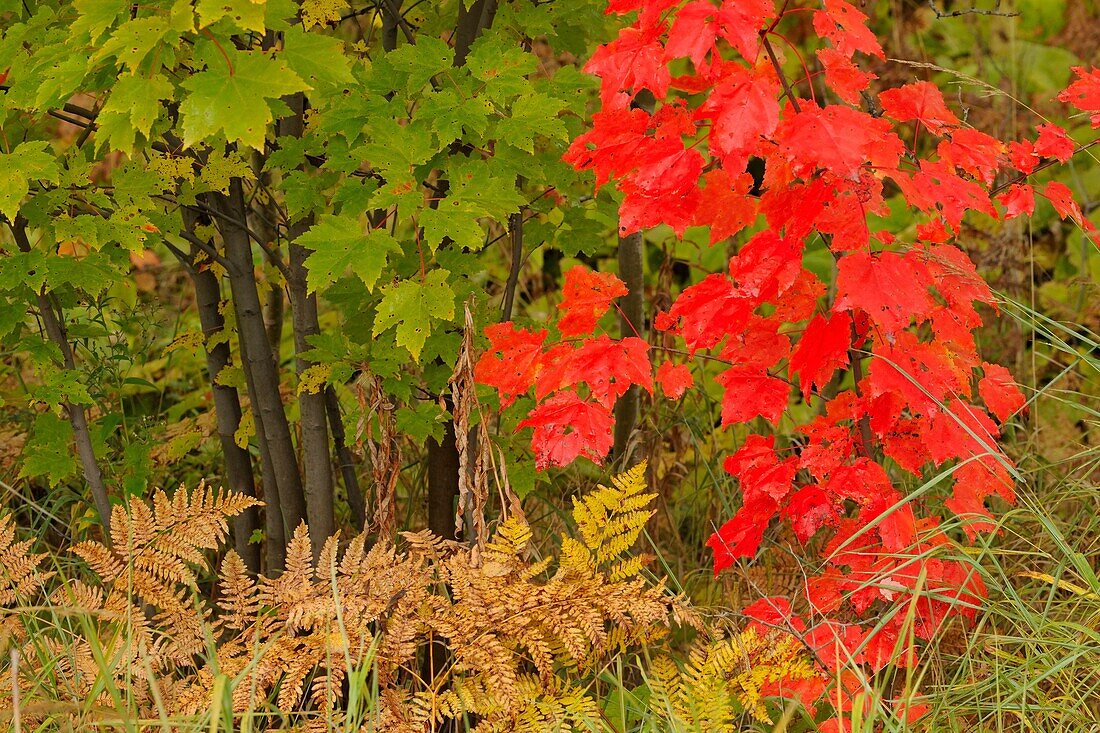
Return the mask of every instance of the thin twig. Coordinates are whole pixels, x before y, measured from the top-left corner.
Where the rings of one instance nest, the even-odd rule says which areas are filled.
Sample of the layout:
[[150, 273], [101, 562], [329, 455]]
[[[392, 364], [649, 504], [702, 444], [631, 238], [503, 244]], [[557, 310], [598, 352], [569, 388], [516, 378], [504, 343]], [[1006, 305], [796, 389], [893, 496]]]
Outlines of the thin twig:
[[509, 216], [509, 226], [511, 258], [509, 272], [505, 287], [502, 309], [501, 321], [505, 322], [511, 320], [519, 277], [523, 262], [523, 225], [525, 220], [523, 212], [519, 211]]
[[787, 78], [785, 74], [770, 42], [766, 34], [762, 36], [762, 43], [778, 75], [785, 93], [792, 107], [796, 113], [800, 113], [800, 107]]
[[994, 9], [983, 9], [973, 8], [950, 11], [942, 10], [938, 8], [933, 0], [929, 0], [928, 4], [929, 8], [933, 11], [937, 19], [942, 19], [959, 17], [967, 15], [977, 15], [1007, 17], [1017, 17], [1021, 14], [1017, 11], [1003, 11], [999, 10], [1000, 2], [998, 1]]
[[180, 236], [200, 249], [218, 264], [224, 268], [229, 269], [229, 262], [213, 247], [207, 242], [205, 242], [200, 238], [185, 230], [180, 232]]
[[[1029, 173], [1023, 173], [995, 187], [990, 192], [990, 196], [995, 195], [1008, 188], [1025, 180], [1029, 177], [1039, 172], [1062, 162], [1055, 158], [1050, 158], [1039, 165]], [[1100, 137], [1088, 143], [1079, 146], [1074, 150], [1072, 156], [1089, 149], [1100, 143]]]

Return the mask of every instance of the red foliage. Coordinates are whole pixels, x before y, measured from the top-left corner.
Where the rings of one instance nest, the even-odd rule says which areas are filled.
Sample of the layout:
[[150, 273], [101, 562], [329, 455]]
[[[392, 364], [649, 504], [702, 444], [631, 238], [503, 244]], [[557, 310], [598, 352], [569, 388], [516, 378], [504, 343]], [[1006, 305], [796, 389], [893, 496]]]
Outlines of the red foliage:
[[1077, 78], [1071, 85], [1058, 96], [1058, 100], [1072, 105], [1085, 112], [1090, 114], [1091, 125], [1095, 128], [1100, 128], [1100, 69], [1096, 68], [1087, 71], [1082, 67], [1072, 67]]
[[[692, 0], [677, 10], [672, 0], [613, 0], [611, 12], [639, 11], [635, 21], [595, 55], [586, 68], [601, 78], [602, 109], [564, 157], [578, 169], [593, 169], [597, 186], [613, 181], [624, 195], [619, 212], [623, 233], [664, 223], [679, 234], [689, 226], [709, 226], [712, 244], [766, 220], [729, 262], [729, 273], [713, 273], [685, 289], [653, 326], [683, 339], [687, 352], [727, 362], [715, 379], [723, 390], [721, 424], [806, 419], [795, 426], [796, 440], [751, 435], [724, 465], [740, 487], [741, 507], [710, 539], [715, 572], [757, 553], [770, 522], [787, 521], [802, 543], [822, 535], [821, 572], [805, 585], [814, 622], [795, 616], [787, 599], [769, 599], [744, 610], [751, 618], [798, 633], [832, 673], [842, 712], [851, 677], [840, 668], [857, 663], [877, 672], [887, 665], [910, 666], [918, 653], [911, 641], [929, 639], [949, 616], [973, 617], [986, 593], [980, 579], [939, 527], [944, 508], [959, 517], [968, 536], [995, 529], [985, 499], [1015, 500], [1011, 464], [998, 448], [999, 425], [1024, 407], [1024, 398], [1005, 368], [982, 362], [972, 334], [981, 322], [975, 303], [996, 306], [994, 296], [954, 240], [967, 213], [1012, 217], [1033, 213], [1035, 191], [1026, 176], [1076, 152], [1063, 129], [1042, 124], [1034, 141], [1004, 142], [964, 125], [936, 85], [921, 80], [871, 95], [872, 74], [860, 68], [858, 53], [886, 59], [862, 12], [845, 0], [828, 0], [812, 16], [825, 83], [840, 102], [797, 97], [807, 79], [785, 79], [769, 45], [777, 14], [771, 0]], [[540, 403], [520, 426], [534, 427], [533, 446], [540, 466], [563, 465], [581, 454], [599, 461], [611, 446], [613, 401], [632, 383], [651, 389], [651, 368], [644, 342], [600, 336], [541, 349], [544, 336], [506, 327], [488, 332], [493, 349], [479, 363], [478, 379], [499, 389], [503, 405], [531, 386]], [[564, 337], [588, 335], [624, 287], [615, 277], [575, 269], [568, 274], [559, 330]], [[1090, 114], [1100, 127], [1100, 71], [1075, 69], [1077, 80], [1058, 98]], [[898, 488], [902, 480], [954, 460], [952, 492], [905, 496]], [[889, 231], [883, 183], [889, 177], [918, 221], [914, 235]], [[837, 265], [834, 296], [804, 264], [803, 254], [815, 233]], [[1067, 187], [1052, 181], [1040, 191], [1062, 216], [1091, 229]], [[666, 396], [676, 399], [694, 382], [686, 366], [664, 361], [656, 376]], [[751, 157], [763, 158], [765, 173], [756, 198], [745, 168]], [[643, 88], [658, 99], [652, 114], [630, 105]], [[667, 63], [687, 57], [694, 72], [672, 79]], [[906, 144], [931, 134], [938, 138], [929, 157]], [[812, 705], [823, 684], [788, 689]], [[824, 409], [806, 409], [806, 402], [824, 399]], [[997, 178], [1010, 181], [1003, 193], [992, 185]]]

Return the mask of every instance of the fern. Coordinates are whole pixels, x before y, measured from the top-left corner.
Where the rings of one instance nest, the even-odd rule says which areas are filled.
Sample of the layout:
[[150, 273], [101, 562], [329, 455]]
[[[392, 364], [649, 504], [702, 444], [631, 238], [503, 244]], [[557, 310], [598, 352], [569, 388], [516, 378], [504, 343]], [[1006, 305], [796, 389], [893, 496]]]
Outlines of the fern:
[[[591, 561], [597, 568], [606, 568], [612, 579], [619, 580], [634, 576], [640, 571], [642, 562], [640, 558], [622, 559], [638, 539], [646, 523], [655, 511], [648, 508], [657, 495], [648, 491], [645, 482], [646, 462], [643, 461], [633, 468], [613, 478], [611, 487], [602, 486], [585, 497], [574, 501], [573, 515], [584, 546], [590, 554]], [[580, 554], [573, 550], [569, 556], [579, 558]]]
[[757, 721], [771, 722], [764, 704], [765, 690], [770, 683], [805, 680], [815, 677], [816, 672], [800, 644], [793, 636], [776, 632], [763, 634], [749, 628], [731, 637], [693, 647], [688, 662], [682, 671], [669, 657], [659, 658], [650, 666], [650, 709], [653, 714], [689, 730], [734, 730], [734, 723], [744, 711]]
[[29, 551], [33, 544], [32, 540], [16, 541], [15, 525], [9, 515], [1, 515], [0, 520], [0, 608], [37, 596], [49, 575], [42, 573], [39, 567], [46, 554], [34, 554]]
[[[629, 554], [651, 513], [643, 463], [590, 493], [573, 506], [578, 536], [565, 538], [559, 558], [530, 559], [531, 528], [515, 516], [502, 522], [485, 546], [470, 548], [423, 533], [406, 534], [400, 546], [384, 540], [369, 548], [364, 534], [343, 544], [333, 536], [314, 559], [307, 528], [299, 525], [288, 544], [285, 571], [276, 578], [252, 578], [240, 557], [230, 550], [221, 562], [216, 602], [202, 601], [195, 591], [209, 551], [219, 548], [227, 533], [226, 518], [254, 504], [250, 498], [215, 493], [206, 487], [155, 496], [150, 506], [136, 499], [113, 513], [112, 546], [86, 541], [75, 548], [99, 582], [68, 582], [54, 588], [48, 603], [58, 609], [79, 609], [80, 623], [59, 623], [41, 640], [43, 665], [37, 674], [54, 676], [68, 696], [109, 704], [106, 687], [119, 690], [136, 717], [201, 714], [208, 710], [219, 680], [228, 680], [233, 711], [258, 715], [261, 728], [268, 712], [310, 731], [348, 716], [345, 682], [350, 671], [370, 667], [379, 694], [369, 729], [390, 732], [436, 730], [450, 720], [467, 720], [481, 733], [501, 731], [587, 730], [600, 716], [598, 671], [617, 656], [634, 652], [667, 636], [674, 622], [699, 623], [685, 602], [639, 576], [645, 559]], [[739, 708], [764, 720], [763, 691], [767, 683], [811, 673], [797, 649], [779, 637], [761, 637], [748, 630], [740, 636], [697, 648], [683, 670], [664, 657], [653, 662], [651, 707], [663, 720], [727, 728]], [[11, 521], [0, 518], [1, 600], [43, 595], [43, 578], [29, 543], [15, 541]], [[448, 648], [449, 664], [425, 677], [424, 656], [442, 642]]]

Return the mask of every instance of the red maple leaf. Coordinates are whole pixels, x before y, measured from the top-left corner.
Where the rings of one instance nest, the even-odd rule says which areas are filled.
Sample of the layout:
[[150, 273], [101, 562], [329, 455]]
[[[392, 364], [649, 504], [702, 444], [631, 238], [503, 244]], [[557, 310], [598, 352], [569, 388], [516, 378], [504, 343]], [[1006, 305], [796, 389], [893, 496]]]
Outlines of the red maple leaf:
[[722, 35], [742, 56], [746, 60], [752, 63], [756, 60], [760, 42], [760, 32], [775, 16], [774, 0], [723, 0], [718, 15]]
[[821, 390], [831, 379], [836, 370], [847, 365], [849, 360], [851, 321], [847, 314], [834, 314], [827, 319], [819, 315], [814, 317], [808, 324], [789, 361], [789, 369], [793, 379], [794, 374], [800, 374], [800, 386], [804, 394], [808, 396], [811, 386]]
[[1093, 225], [1084, 218], [1080, 205], [1074, 200], [1072, 192], [1066, 185], [1056, 181], [1050, 181], [1043, 190], [1041, 194], [1049, 200], [1057, 212], [1063, 219], [1067, 218], [1086, 229], [1091, 229]]
[[802, 269], [802, 259], [803, 241], [781, 237], [769, 229], [754, 235], [730, 261], [730, 273], [743, 293], [756, 302], [773, 301], [793, 285]]
[[668, 224], [680, 237], [687, 227], [695, 223], [700, 196], [698, 181], [704, 167], [703, 157], [697, 150], [684, 148], [682, 142], [678, 140], [650, 145], [644, 157], [638, 157], [639, 169], [621, 179], [619, 187], [625, 195], [620, 210], [620, 234], [624, 235], [660, 224]]
[[951, 497], [945, 500], [944, 505], [955, 514], [966, 520], [962, 527], [972, 541], [978, 533], [994, 531], [995, 525], [988, 520], [991, 516], [985, 505], [985, 500], [996, 492], [993, 477], [981, 463], [974, 461], [963, 464], [956, 468], [952, 475], [954, 482]]
[[750, 557], [757, 552], [768, 524], [775, 515], [779, 505], [767, 494], [761, 493], [748, 498], [734, 517], [726, 522], [708, 540], [706, 544], [714, 551], [713, 564], [715, 575], [732, 564], [737, 558]]
[[985, 403], [990, 410], [1002, 423], [1023, 407], [1026, 401], [1008, 369], [1000, 365], [988, 363], [982, 363], [983, 376], [978, 385], [979, 393]]
[[1039, 136], [1035, 142], [1035, 153], [1041, 157], [1055, 158], [1061, 162], [1066, 162], [1072, 157], [1077, 147], [1062, 127], [1049, 123], [1038, 125]]
[[565, 467], [582, 455], [599, 464], [611, 449], [614, 443], [612, 428], [614, 423], [611, 409], [600, 404], [583, 400], [573, 391], [563, 391], [554, 395], [528, 413], [528, 418], [518, 424], [517, 430], [529, 427], [533, 428], [532, 445], [536, 458], [536, 465], [540, 470], [553, 466]]
[[887, 343], [879, 345], [869, 367], [868, 383], [870, 394], [875, 397], [889, 393], [900, 396], [911, 412], [926, 415], [938, 412], [938, 406], [952, 394], [965, 389], [965, 376], [953, 365], [950, 354], [942, 343], [934, 342], [921, 342], [913, 333], [906, 331], [897, 333], [893, 344]]
[[1010, 162], [1016, 169], [1025, 174], [1029, 174], [1033, 172], [1040, 161], [1038, 154], [1036, 153], [1034, 144], [1029, 141], [1013, 141], [1008, 143], [1008, 151]]
[[799, 541], [806, 544], [822, 527], [832, 525], [840, 515], [841, 507], [836, 504], [830, 494], [817, 485], [808, 485], [793, 493], [781, 516], [791, 522], [791, 527]]
[[1005, 208], [1005, 218], [1010, 219], [1022, 215], [1033, 215], [1035, 207], [1034, 188], [1027, 184], [1014, 184], [1003, 194], [996, 198]]
[[685, 289], [677, 299], [668, 313], [658, 317], [654, 324], [658, 329], [665, 330], [677, 326], [690, 352], [713, 347], [729, 334], [741, 332], [753, 309], [752, 303], [737, 290], [729, 277], [715, 272], [700, 282]]
[[578, 265], [566, 272], [563, 290], [563, 299], [559, 306], [563, 314], [558, 324], [560, 332], [568, 337], [591, 333], [599, 320], [608, 310], [614, 298], [627, 295], [629, 291], [626, 285], [613, 274], [592, 271]]
[[722, 401], [721, 422], [723, 426], [735, 423], [745, 423], [759, 415], [775, 425], [787, 407], [790, 387], [786, 382], [770, 375], [764, 370], [751, 367], [734, 367], [719, 374], [715, 379], [725, 390]]
[[960, 400], [954, 400], [943, 405], [942, 409], [932, 411], [924, 423], [924, 438], [929, 447], [931, 458], [938, 466], [947, 460], [956, 459], [967, 460], [975, 457], [996, 454], [996, 445], [1000, 432], [996, 424], [984, 410]]
[[664, 361], [657, 370], [656, 379], [665, 395], [671, 399], [678, 399], [684, 395], [687, 389], [694, 385], [693, 375], [687, 365], [676, 364], [671, 361]]
[[818, 300], [824, 295], [827, 289], [825, 284], [818, 277], [808, 270], [803, 269], [793, 284], [785, 293], [783, 298], [776, 305], [773, 315], [774, 319], [782, 323], [791, 323], [803, 321], [810, 317], [816, 308]]
[[693, 0], [678, 10], [665, 44], [665, 53], [668, 60], [683, 57], [689, 57], [697, 69], [701, 67], [707, 54], [713, 50], [718, 31], [718, 24], [716, 18], [719, 9], [708, 0]]
[[823, 38], [830, 40], [838, 52], [850, 59], [856, 50], [885, 60], [885, 55], [875, 36], [866, 26], [867, 16], [844, 0], [825, 0], [825, 10], [814, 12], [813, 23], [815, 31]]
[[592, 122], [592, 129], [576, 138], [562, 159], [580, 170], [595, 169], [597, 189], [613, 177], [623, 176], [636, 167], [639, 152], [651, 143], [647, 133], [652, 119], [644, 110], [623, 106], [610, 108], [595, 113]]
[[559, 345], [547, 352], [536, 386], [535, 397], [539, 400], [558, 390], [581, 384], [587, 384], [592, 396], [600, 404], [610, 407], [634, 383], [651, 392], [651, 368], [648, 355], [649, 344], [639, 338], [631, 337], [615, 340], [605, 334], [583, 341], [577, 349], [564, 344]]
[[[784, 185], [782, 181], [773, 185], [766, 175], [767, 190], [761, 196], [760, 209], [767, 219], [769, 226], [777, 232], [781, 231], [788, 237], [803, 239], [815, 228], [817, 219], [826, 205], [834, 197], [834, 189], [830, 184], [820, 177], [805, 183], [795, 183]], [[772, 165], [770, 160], [766, 173], [771, 173], [780, 166]], [[775, 163], [781, 162], [772, 158]]]
[[781, 460], [774, 448], [774, 436], [749, 435], [738, 450], [724, 460], [724, 468], [727, 473], [739, 479], [743, 495], [749, 497], [765, 493], [777, 502], [783, 501], [792, 489], [792, 483], [798, 467], [798, 459], [794, 456]]
[[490, 342], [490, 349], [481, 356], [475, 367], [475, 381], [494, 387], [499, 391], [502, 409], [509, 406], [518, 396], [527, 392], [534, 382], [539, 366], [539, 360], [542, 354], [542, 345], [547, 336], [547, 331], [530, 332], [522, 328], [516, 328], [511, 321], [487, 326], [484, 331]]
[[586, 72], [601, 77], [601, 98], [606, 105], [614, 96], [624, 91], [635, 94], [643, 88], [648, 89], [659, 98], [664, 97], [668, 90], [671, 77], [665, 62], [664, 50], [659, 40], [662, 29], [658, 26], [643, 28], [624, 28], [618, 38], [598, 48], [584, 67]]
[[[936, 289], [957, 314], [964, 315], [973, 314], [972, 303], [979, 302], [996, 306], [996, 300], [989, 286], [977, 271], [974, 264], [966, 253], [957, 247], [945, 245], [937, 245], [931, 247], [921, 256], [921, 260], [927, 267], [932, 276]], [[981, 321], [975, 315], [972, 327], [980, 325]]]
[[1092, 128], [1100, 127], [1100, 68], [1093, 68], [1087, 71], [1082, 67], [1071, 67], [1077, 79], [1058, 95], [1058, 100], [1072, 105], [1085, 112], [1090, 114]]
[[900, 254], [892, 252], [883, 252], [877, 257], [865, 252], [855, 252], [839, 260], [836, 282], [837, 297], [835, 310], [860, 310], [866, 313], [888, 337], [909, 325], [915, 317], [919, 322], [927, 318], [934, 304], [928, 290], [932, 283], [931, 275], [915, 253]]
[[790, 356], [791, 346], [790, 337], [779, 331], [781, 323], [773, 318], [766, 318], [755, 314], [750, 316], [745, 326], [740, 332], [732, 334], [719, 353], [719, 358], [728, 362], [730, 366], [743, 367], [759, 370], [770, 370], [780, 362]]
[[811, 103], [803, 103], [801, 111], [784, 120], [777, 129], [774, 136], [779, 145], [780, 152], [790, 161], [793, 173], [807, 179], [818, 169], [823, 169], [837, 176], [852, 179], [858, 178], [860, 166], [869, 163], [881, 168], [895, 167], [904, 150], [903, 142], [891, 131], [889, 122], [844, 105], [829, 105], [822, 109]]
[[696, 112], [696, 119], [712, 121], [709, 139], [711, 148], [718, 156], [727, 171], [743, 171], [750, 155], [756, 151], [762, 138], [771, 135], [779, 123], [779, 106], [777, 96], [779, 85], [767, 66], [758, 70], [736, 69], [719, 83]]
[[731, 177], [724, 169], [716, 168], [704, 174], [703, 180], [706, 186], [701, 191], [695, 224], [710, 227], [710, 240], [712, 244], [733, 235], [753, 223], [757, 216], [758, 202], [747, 194], [753, 185], [752, 175], [745, 173]]
[[898, 184], [910, 205], [925, 212], [940, 212], [948, 224], [957, 230], [960, 226], [965, 213], [970, 210], [976, 210], [995, 218], [997, 213], [991, 202], [987, 190], [977, 183], [963, 178], [954, 173], [954, 167], [943, 161], [921, 160], [919, 172], [912, 173], [896, 170], [889, 174]]
[[[868, 224], [868, 214], [885, 216], [890, 213], [882, 198], [882, 181], [867, 169], [862, 169], [857, 180], [837, 180], [834, 185], [834, 195], [820, 214], [816, 217], [815, 224], [819, 232], [831, 235], [830, 248], [835, 252], [842, 252], [867, 249], [871, 234]], [[881, 232], [876, 235], [887, 234]]]
[[851, 61], [850, 56], [842, 53], [833, 48], [823, 48], [815, 52], [824, 69], [826, 84], [844, 101], [852, 105], [860, 103], [860, 92], [865, 90], [869, 87], [870, 81], [878, 77], [874, 74], [863, 70]]
[[886, 90], [879, 95], [879, 101], [887, 115], [900, 122], [916, 120], [936, 134], [940, 134], [950, 127], [958, 126], [960, 122], [956, 115], [948, 109], [942, 94], [938, 88], [930, 82], [921, 81]]
[[1006, 150], [1005, 144], [989, 135], [971, 128], [962, 127], [950, 131], [949, 138], [940, 142], [937, 151], [942, 161], [973, 176], [988, 185], [992, 184], [999, 168]]

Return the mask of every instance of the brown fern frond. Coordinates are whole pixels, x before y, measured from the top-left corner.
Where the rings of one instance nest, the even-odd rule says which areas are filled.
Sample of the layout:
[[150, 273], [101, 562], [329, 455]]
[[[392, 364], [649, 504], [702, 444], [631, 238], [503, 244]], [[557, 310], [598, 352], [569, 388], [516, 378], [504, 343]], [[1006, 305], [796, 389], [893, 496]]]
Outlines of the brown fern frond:
[[[172, 715], [194, 715], [208, 709], [218, 679], [227, 679], [235, 712], [277, 710], [294, 729], [313, 730], [343, 718], [348, 671], [370, 666], [380, 701], [368, 730], [422, 732], [454, 720], [475, 722], [480, 731], [579, 730], [598, 717], [596, 674], [610, 659], [667, 636], [671, 614], [689, 615], [685, 604], [639, 574], [647, 558], [629, 554], [649, 515], [652, 496], [644, 489], [644, 465], [587, 494], [576, 506], [577, 536], [565, 538], [558, 558], [530, 560], [531, 529], [517, 512], [500, 522], [490, 541], [473, 549], [423, 533], [406, 534], [401, 548], [384, 539], [368, 549], [366, 536], [354, 537], [342, 550], [339, 537], [329, 538], [314, 561], [307, 527], [297, 527], [287, 547], [285, 572], [274, 578], [252, 578], [238, 554], [229, 551], [220, 566], [217, 598], [209, 602], [196, 592], [209, 552], [226, 538], [228, 515], [251, 505], [252, 499], [221, 495], [202, 485], [193, 492], [156, 493], [150, 505], [136, 500], [116, 511], [112, 548], [90, 541], [75, 548], [100, 582], [66, 584], [53, 593], [54, 602], [83, 607], [95, 635], [85, 637], [84, 624], [69, 624], [58, 648], [57, 678], [75, 696], [102, 696], [101, 665], [108, 659], [115, 688], [124, 690], [138, 717], [159, 715], [149, 680], [157, 680], [159, 704]], [[699, 657], [695, 677], [683, 672], [681, 688], [702, 688], [729, 659], [730, 648]], [[440, 644], [447, 646], [448, 663], [425, 679], [423, 658]], [[28, 552], [0, 526], [0, 539], [20, 558]], [[21, 579], [31, 577], [26, 566], [11, 564]]]
[[252, 626], [255, 622], [261, 608], [257, 583], [251, 576], [242, 558], [235, 551], [230, 550], [222, 561], [219, 586], [221, 595], [218, 605], [220, 609], [219, 624], [221, 628], [240, 632]]
[[0, 607], [29, 599], [39, 594], [45, 582], [52, 573], [45, 573], [40, 570], [41, 561], [45, 558], [45, 554], [34, 554], [30, 550], [33, 545], [33, 540], [16, 541], [15, 526], [9, 515], [2, 515], [0, 519]]

